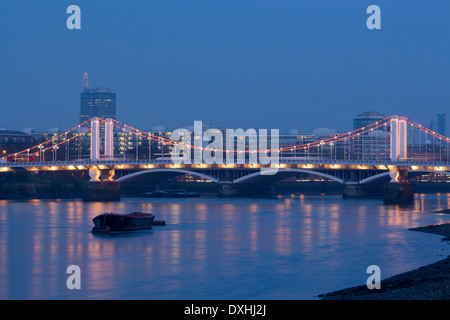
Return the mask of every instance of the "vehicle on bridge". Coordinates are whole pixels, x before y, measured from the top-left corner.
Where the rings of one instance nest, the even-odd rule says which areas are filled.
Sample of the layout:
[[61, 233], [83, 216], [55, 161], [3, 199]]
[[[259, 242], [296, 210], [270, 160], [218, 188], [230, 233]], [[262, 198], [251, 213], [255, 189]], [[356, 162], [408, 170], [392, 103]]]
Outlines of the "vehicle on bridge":
[[33, 155], [19, 154], [21, 155], [9, 155], [6, 159], [7, 162], [35, 162], [36, 160], [35, 156]]

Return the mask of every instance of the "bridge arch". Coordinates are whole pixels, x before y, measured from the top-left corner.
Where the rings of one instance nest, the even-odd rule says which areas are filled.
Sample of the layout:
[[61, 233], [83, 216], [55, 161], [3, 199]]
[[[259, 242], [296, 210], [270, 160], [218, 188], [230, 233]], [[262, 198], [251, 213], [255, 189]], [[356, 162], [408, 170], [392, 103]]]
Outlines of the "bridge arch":
[[359, 183], [362, 184], [370, 183], [383, 178], [388, 177], [390, 172], [389, 171], [385, 171], [387, 172], [380, 173], [361, 180]]
[[261, 170], [236, 179], [232, 183], [247, 183], [260, 177], [264, 177], [269, 179], [271, 178], [274, 180], [281, 180], [287, 177], [296, 173], [305, 173], [320, 176], [328, 179], [333, 180], [339, 183], [344, 183], [344, 179], [341, 179], [329, 174], [323, 172], [305, 169], [294, 168], [290, 169], [282, 169], [280, 168], [275, 175], [261, 175]]
[[138, 176], [155, 173], [178, 173], [179, 175], [184, 174], [188, 174], [200, 177], [206, 179], [210, 180], [216, 183], [220, 181], [218, 179], [208, 175], [193, 171], [186, 170], [182, 169], [170, 169], [159, 168], [155, 169], [148, 169], [140, 171], [135, 172], [121, 177], [115, 180], [115, 181], [120, 182], [125, 182]]

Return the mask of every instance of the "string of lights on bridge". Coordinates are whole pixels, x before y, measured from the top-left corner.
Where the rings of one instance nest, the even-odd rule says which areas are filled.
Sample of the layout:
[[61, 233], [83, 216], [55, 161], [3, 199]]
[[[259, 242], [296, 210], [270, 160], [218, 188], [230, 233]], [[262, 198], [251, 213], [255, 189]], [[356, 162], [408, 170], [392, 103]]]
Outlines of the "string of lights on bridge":
[[[384, 132], [387, 132], [387, 126], [392, 123], [394, 116], [390, 116], [383, 119], [363, 127], [341, 134], [337, 134], [331, 137], [307, 143], [300, 144], [292, 146], [287, 146], [275, 149], [259, 150], [256, 152], [285, 152], [315, 148], [334, 145], [338, 142], [345, 141], [349, 141], [365, 134], [384, 127]], [[93, 119], [93, 117], [65, 132], [60, 134], [37, 145], [9, 155], [5, 155], [0, 159], [2, 160], [24, 154], [31, 155], [36, 152], [38, 154], [51, 149], [55, 149], [64, 144], [78, 137], [85, 135], [91, 131], [90, 127], [80, 132], [81, 128], [85, 128]], [[243, 152], [247, 153], [254, 152], [254, 150], [221, 150], [200, 146], [193, 144], [186, 144], [182, 141], [176, 141], [134, 128], [119, 121], [112, 119], [113, 126], [123, 131], [137, 136], [143, 138], [165, 144], [204, 150], [219, 152]], [[450, 139], [429, 129], [406, 117], [396, 117], [396, 119], [402, 119], [411, 126], [418, 129], [426, 134], [438, 139], [443, 142], [450, 143]], [[98, 118], [101, 123], [105, 123], [107, 120]], [[78, 130], [73, 136], [68, 137], [69, 134]], [[63, 140], [59, 141], [62, 137], [66, 137]]]
[[[316, 141], [316, 142], [302, 144], [294, 146], [275, 149], [259, 150], [259, 152], [272, 152], [276, 151], [281, 152], [286, 151], [290, 151], [332, 144], [343, 140], [353, 138], [360, 135], [376, 129], [386, 125], [390, 122], [386, 121], [392, 118], [392, 116], [390, 116], [364, 127], [342, 134], [336, 135], [332, 137]], [[220, 150], [211, 148], [195, 146], [196, 145], [188, 145], [158, 136], [140, 130], [129, 126], [118, 121], [113, 119], [118, 125], [113, 124], [116, 127], [125, 131], [151, 140], [165, 143], [170, 144], [178, 144], [182, 146], [193, 148], [197, 148], [202, 150], [227, 152], [229, 150]], [[248, 150], [241, 151], [242, 152], [253, 152]], [[234, 152], [240, 152], [235, 150], [234, 150]], [[119, 126], [122, 125], [123, 127]]]

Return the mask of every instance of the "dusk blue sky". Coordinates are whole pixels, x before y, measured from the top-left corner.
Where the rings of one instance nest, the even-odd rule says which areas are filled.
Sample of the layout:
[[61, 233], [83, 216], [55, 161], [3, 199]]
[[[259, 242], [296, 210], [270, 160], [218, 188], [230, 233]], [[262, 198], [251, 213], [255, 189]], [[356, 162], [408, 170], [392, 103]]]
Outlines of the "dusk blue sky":
[[[353, 117], [371, 109], [387, 115], [404, 115], [427, 126], [436, 112], [447, 113], [450, 103], [450, 1], [446, 0], [371, 0], [143, 0], [33, 1], [0, 0], [0, 127], [11, 129], [34, 128], [39, 130], [60, 126], [67, 130], [78, 124], [82, 73], [88, 72], [91, 87], [102, 86], [117, 92], [117, 119], [144, 130], [158, 124], [174, 129], [200, 120], [217, 128], [278, 128], [282, 130], [294, 128], [306, 131], [319, 127], [335, 128], [342, 131], [351, 129]], [[366, 28], [367, 6], [375, 4], [381, 8], [382, 30], [370, 30]], [[71, 3], [81, 7], [81, 30], [68, 30], [66, 9]]]

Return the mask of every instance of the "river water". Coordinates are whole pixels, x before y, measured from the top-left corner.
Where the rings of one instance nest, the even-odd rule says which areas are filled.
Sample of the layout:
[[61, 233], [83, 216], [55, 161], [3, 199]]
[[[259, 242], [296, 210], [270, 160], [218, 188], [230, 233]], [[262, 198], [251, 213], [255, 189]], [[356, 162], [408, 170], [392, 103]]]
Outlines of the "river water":
[[[405, 207], [384, 205], [380, 200], [351, 200], [331, 195], [297, 195], [281, 199], [221, 199], [217, 198], [169, 199], [124, 198], [119, 202], [98, 202], [86, 203], [80, 200], [60, 200], [0, 201], [0, 299], [202, 299], [268, 299], [317, 299], [317, 295], [339, 289], [364, 284], [369, 276], [366, 272], [368, 265], [380, 266], [382, 279], [440, 260], [449, 254], [449, 246], [440, 236], [407, 230], [408, 228], [450, 222], [450, 215], [432, 213], [439, 209], [450, 208], [450, 194], [416, 194], [414, 204]], [[134, 211], [153, 212], [158, 220], [166, 220], [167, 226], [156, 226], [151, 230], [111, 235], [96, 235], [91, 233], [93, 217], [104, 212], [128, 213]], [[81, 289], [68, 289], [66, 282], [69, 276], [67, 269], [71, 264], [80, 267]]]

